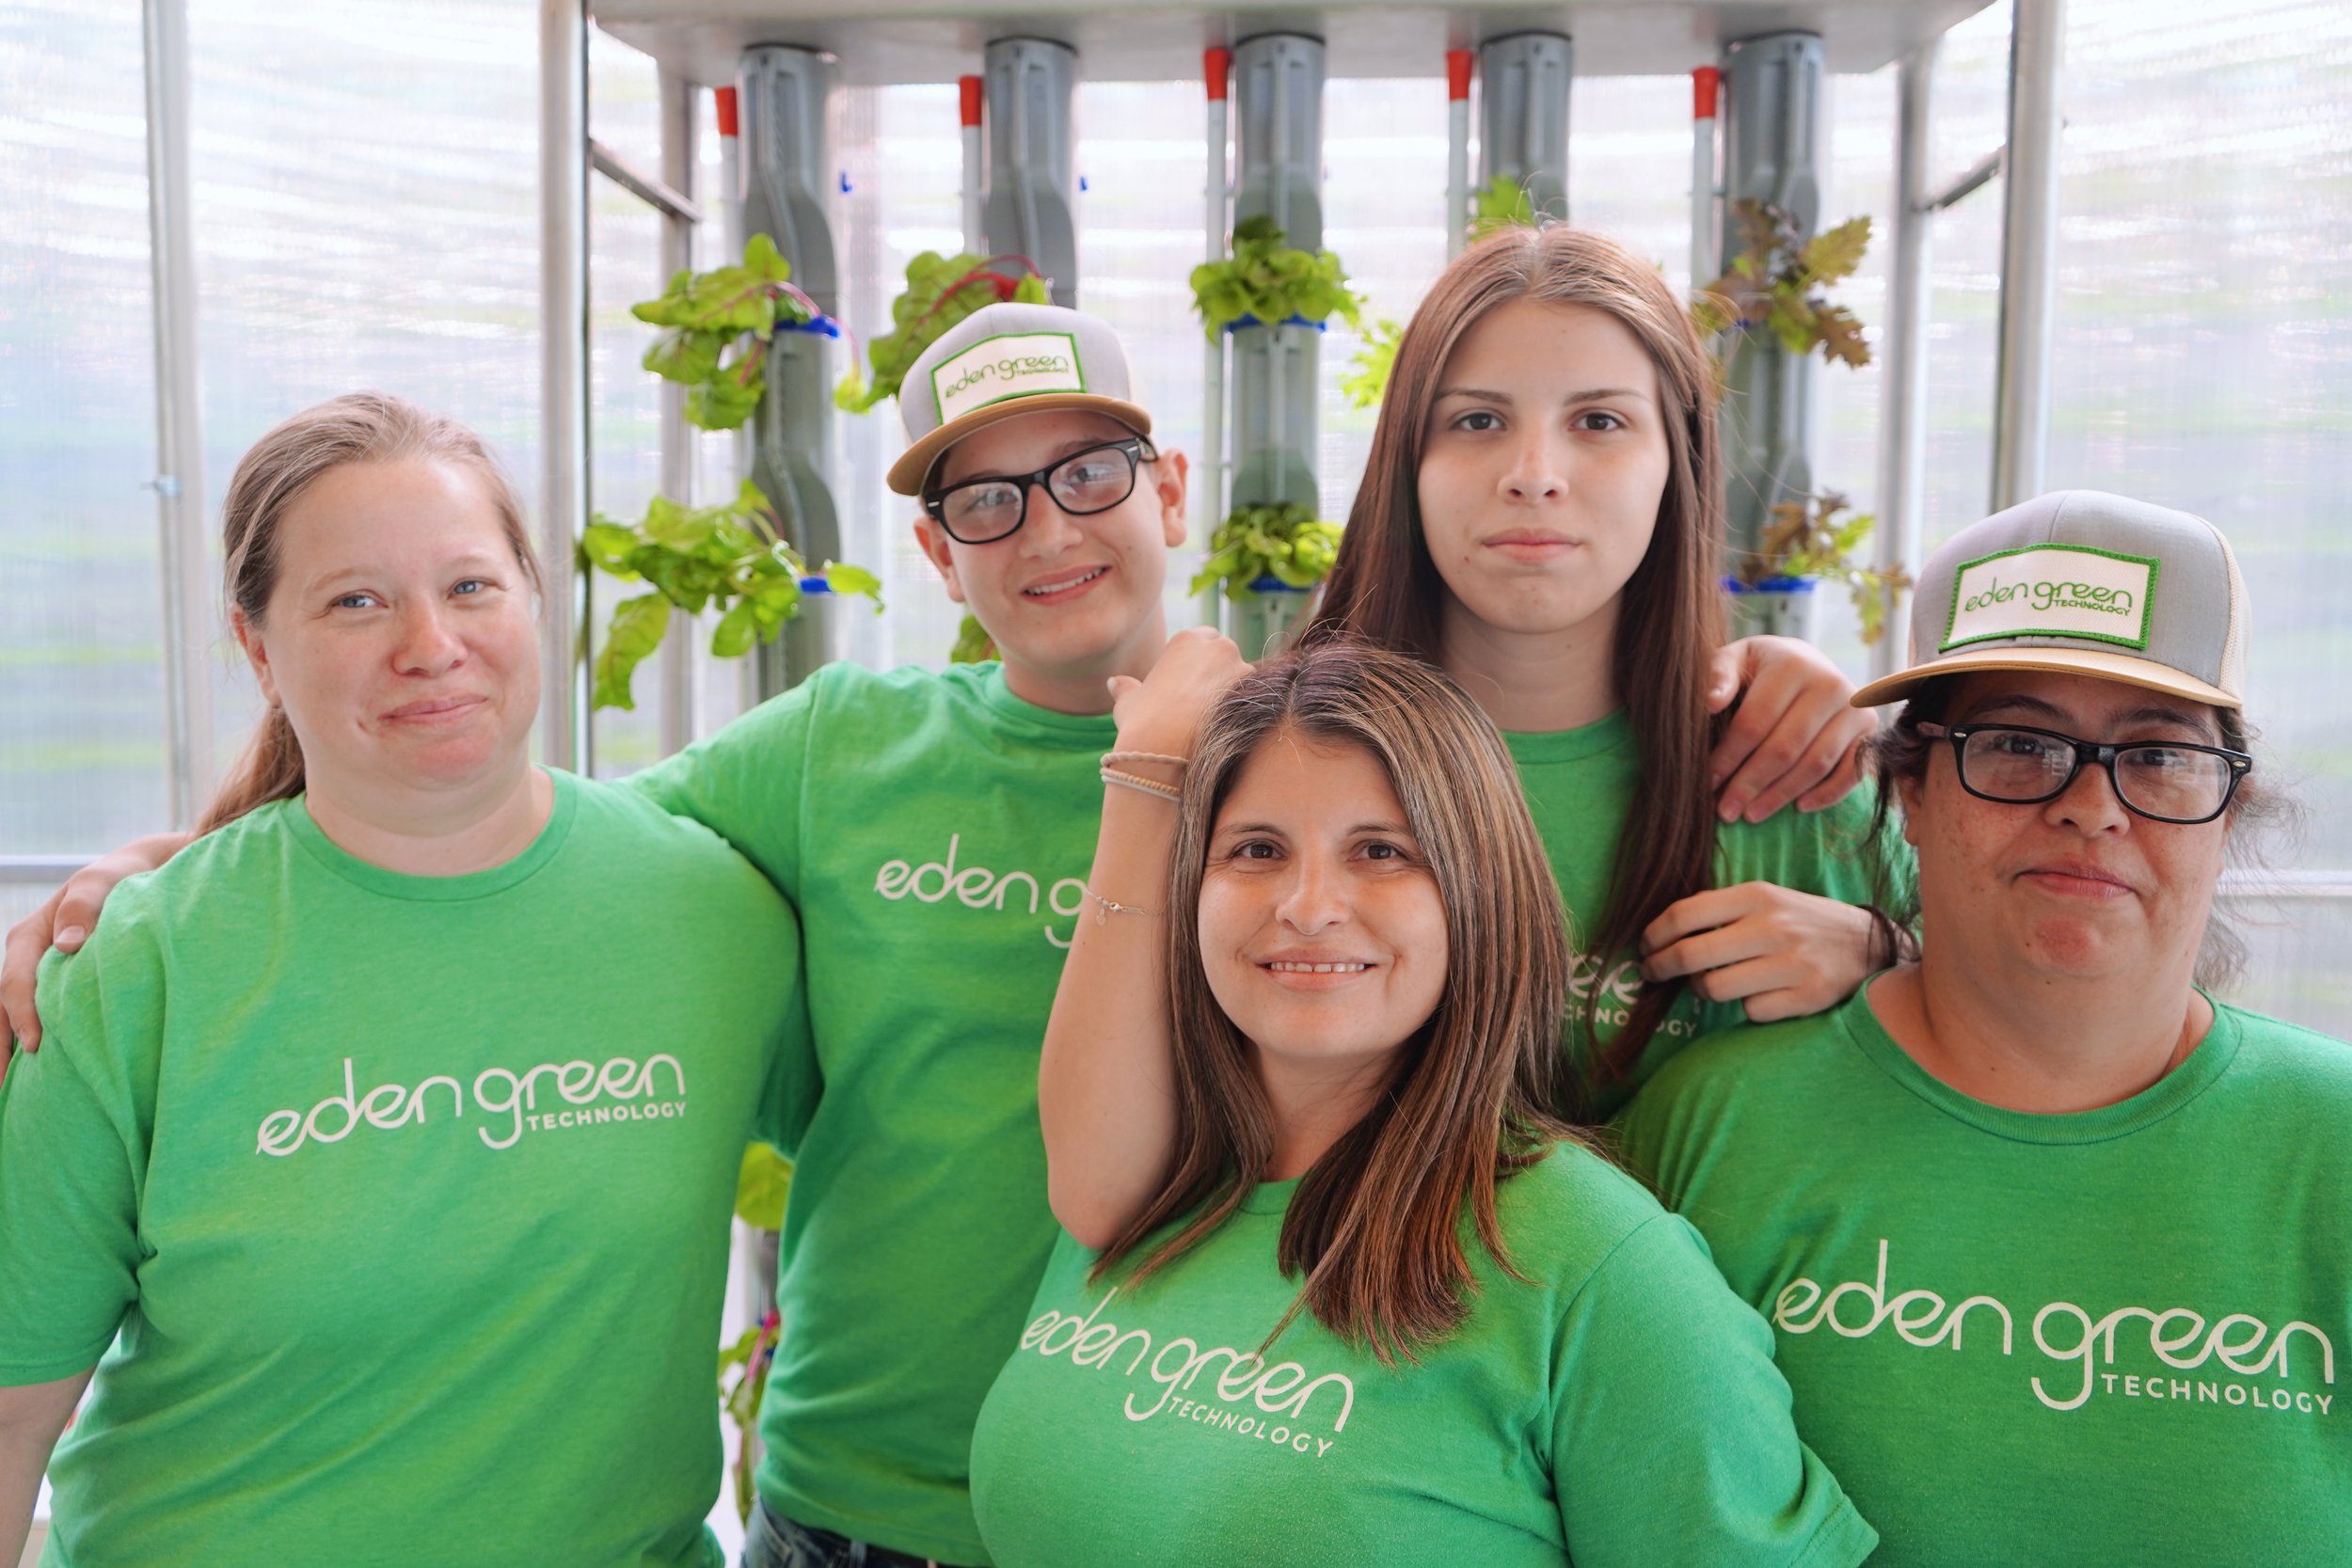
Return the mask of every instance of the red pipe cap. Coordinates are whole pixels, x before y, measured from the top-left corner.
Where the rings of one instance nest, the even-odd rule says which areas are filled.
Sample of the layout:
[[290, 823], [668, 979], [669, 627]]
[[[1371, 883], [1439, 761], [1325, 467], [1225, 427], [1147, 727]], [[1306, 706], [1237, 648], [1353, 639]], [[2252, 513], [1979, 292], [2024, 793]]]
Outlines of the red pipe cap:
[[984, 79], [981, 75], [968, 74], [959, 78], [961, 124], [965, 128], [976, 127], [982, 123], [982, 109], [984, 94]]
[[1466, 101], [1470, 95], [1474, 58], [1474, 52], [1468, 50], [1449, 50], [1446, 55], [1446, 69], [1449, 101]]
[[1203, 71], [1207, 100], [1211, 102], [1223, 102], [1227, 100], [1232, 54], [1228, 48], [1213, 47], [1203, 51]]
[[739, 136], [738, 89], [732, 87], [723, 87], [714, 90], [718, 133], [726, 138]]
[[1692, 71], [1694, 119], [1712, 119], [1717, 118], [1721, 73], [1716, 67], [1699, 67]]

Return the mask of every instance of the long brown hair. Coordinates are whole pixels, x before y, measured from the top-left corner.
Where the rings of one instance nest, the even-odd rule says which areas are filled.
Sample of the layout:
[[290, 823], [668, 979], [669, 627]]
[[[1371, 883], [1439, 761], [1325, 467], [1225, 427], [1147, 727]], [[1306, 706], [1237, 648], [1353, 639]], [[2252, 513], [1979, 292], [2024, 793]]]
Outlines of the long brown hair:
[[[368, 391], [334, 398], [293, 415], [265, 434], [242, 458], [229, 483], [224, 502], [225, 581], [229, 601], [256, 630], [262, 628], [279, 571], [281, 524], [288, 508], [325, 474], [347, 464], [425, 458], [472, 472], [498, 514], [504, 535], [534, 594], [541, 589], [541, 573], [513, 486], [485, 441], [458, 421], [390, 394]], [[298, 741], [281, 706], [272, 702], [262, 716], [246, 749], [199, 818], [198, 832], [210, 832], [268, 802], [294, 797], [305, 789], [304, 763]]]
[[[1655, 266], [1609, 239], [1563, 225], [1508, 229], [1469, 249], [1439, 276], [1402, 337], [1338, 560], [1304, 641], [1344, 631], [1432, 660], [1439, 658], [1439, 611], [1449, 591], [1426, 546], [1417, 494], [1422, 449], [1444, 367], [1463, 335], [1491, 309], [1517, 300], [1593, 307], [1613, 316], [1640, 341], [1657, 369], [1671, 467], [1647, 553], [1623, 589], [1611, 658], [1614, 688], [1626, 705], [1643, 780], [1629, 808], [1604, 914], [1580, 936], [1589, 963], [1634, 950], [1643, 930], [1672, 903], [1712, 885], [1715, 839], [1708, 760], [1717, 727], [1705, 701], [1711, 659], [1724, 639], [1719, 564], [1724, 509], [1713, 372], [1684, 309]], [[1602, 1077], [1629, 1073], [1676, 998], [1681, 984], [1645, 986], [1619, 1034], [1593, 1064]], [[1579, 1011], [1597, 1039], [1599, 974]]]
[[1383, 766], [1442, 897], [1450, 947], [1438, 1007], [1401, 1052], [1394, 1080], [1373, 1108], [1306, 1173], [1281, 1227], [1279, 1264], [1304, 1283], [1275, 1336], [1305, 1307], [1335, 1333], [1390, 1363], [1444, 1337], [1466, 1316], [1474, 1281], [1459, 1233], [1466, 1205], [1485, 1248], [1510, 1272], [1495, 1213], [1496, 1183], [1570, 1135], [1555, 1113], [1567, 1096], [1558, 1043], [1567, 976], [1567, 946], [1559, 895], [1506, 749], [1482, 710], [1433, 667], [1348, 640], [1330, 640], [1258, 668], [1226, 693], [1204, 725], [1188, 771], [1171, 861], [1167, 968], [1178, 1095], [1176, 1152], [1162, 1189], [1103, 1254], [1097, 1277], [1167, 1225], [1192, 1216], [1135, 1272], [1139, 1281], [1190, 1249], [1229, 1219], [1268, 1169], [1276, 1141], [1273, 1116], [1248, 1041], [1216, 1002], [1204, 972], [1196, 912], [1216, 815], [1245, 762], [1279, 736], [1363, 749]]

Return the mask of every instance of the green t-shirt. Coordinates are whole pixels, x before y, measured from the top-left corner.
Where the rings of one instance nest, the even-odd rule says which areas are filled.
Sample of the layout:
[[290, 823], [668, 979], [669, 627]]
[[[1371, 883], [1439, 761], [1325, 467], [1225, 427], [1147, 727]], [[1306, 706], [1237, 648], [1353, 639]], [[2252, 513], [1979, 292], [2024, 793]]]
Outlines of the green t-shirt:
[[990, 1550], [1004, 1568], [1072, 1564], [1853, 1564], [1867, 1557], [1876, 1537], [1795, 1433], [1763, 1323], [1726, 1291], [1694, 1232], [1595, 1154], [1567, 1145], [1498, 1188], [1498, 1220], [1518, 1280], [1468, 1241], [1479, 1289], [1470, 1317], [1448, 1340], [1390, 1369], [1302, 1314], [1271, 1348], [1262, 1345], [1297, 1291], [1277, 1266], [1277, 1242], [1295, 1180], [1259, 1186], [1232, 1221], [1135, 1291], [1085, 1282], [1093, 1256], [1065, 1235], [973, 1435], [974, 1500]]
[[712, 1369], [728, 1261], [730, 1203], [744, 1145], [765, 1127], [780, 1038], [799, 1029], [794, 919], [771, 886], [713, 837], [619, 792], [557, 773], [551, 819], [521, 856], [481, 874], [427, 879], [381, 870], [335, 847], [298, 800], [265, 806], [119, 889], [83, 952], [48, 959], [41, 977], [42, 1050], [16, 1059], [0, 1089], [0, 1385], [44, 1383], [99, 1365], [89, 1404], [53, 1459], [56, 1513], [44, 1564], [152, 1568], [215, 1563], [707, 1565], [721, 1559], [704, 1526], [722, 1471]]
[[815, 1059], [789, 1111], [795, 1173], [783, 1227], [778, 1299], [784, 1328], [762, 1406], [759, 1493], [773, 1510], [806, 1524], [946, 1562], [985, 1562], [967, 1491], [972, 1421], [1025, 1317], [1057, 1229], [1049, 1209], [1037, 1099], [1040, 1047], [1100, 827], [1099, 757], [1116, 738], [1110, 718], [1057, 715], [1012, 696], [994, 663], [882, 674], [839, 663], [630, 783], [667, 808], [710, 825], [764, 869], [802, 913]]
[[1732, 1287], [1772, 1318], [1803, 1431], [1883, 1534], [1879, 1564], [2312, 1565], [2352, 1562], [2352, 1365], [2337, 1366], [2352, 1340], [2352, 1047], [2224, 1006], [2203, 1042], [2169, 1075], [2132, 1100], [2082, 1114], [2036, 1117], [1963, 1097], [1925, 1071], [1880, 1026], [1864, 993], [1835, 1013], [1712, 1038], [1673, 1062], [1623, 1118], [1627, 1155], [1705, 1235]]
[[[1591, 1059], [1583, 1012], [1590, 1004], [1601, 1040], [1613, 1039], [1643, 989], [1638, 954], [1591, 955], [1581, 952], [1604, 919], [1628, 813], [1641, 784], [1641, 767], [1629, 721], [1623, 710], [1573, 731], [1505, 734], [1536, 827], [1544, 840], [1580, 951], [1571, 985], [1570, 1043], [1580, 1059]], [[1760, 880], [1860, 906], [1895, 891], [1876, 886], [1883, 856], [1897, 878], [1909, 878], [1910, 852], [1894, 832], [1874, 843], [1869, 830], [1878, 797], [1866, 787], [1826, 811], [1805, 814], [1786, 808], [1762, 823], [1716, 827], [1717, 887]], [[1704, 1004], [1687, 985], [1627, 1078], [1594, 1084], [1595, 1115], [1610, 1115], [1692, 1038], [1747, 1022], [1742, 1003]]]

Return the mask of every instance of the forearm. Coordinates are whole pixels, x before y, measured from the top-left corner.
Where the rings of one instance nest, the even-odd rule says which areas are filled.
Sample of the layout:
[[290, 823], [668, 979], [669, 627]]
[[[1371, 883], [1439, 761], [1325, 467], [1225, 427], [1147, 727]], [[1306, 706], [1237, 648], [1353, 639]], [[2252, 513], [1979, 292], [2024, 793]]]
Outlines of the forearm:
[[[1174, 1146], [1176, 1106], [1164, 963], [1168, 873], [1177, 814], [1173, 803], [1130, 789], [1106, 785], [1102, 832], [1088, 884], [1093, 893], [1125, 908], [1117, 912], [1089, 898], [1079, 916], [1048, 1024], [1041, 1064], [1040, 1112], [1048, 1158], [1050, 1201], [1057, 1217], [1082, 1244], [1099, 1248], [1108, 1243], [1145, 1205], [1163, 1175]], [[1128, 770], [1173, 780], [1167, 769], [1128, 764]]]
[[51, 1453], [91, 1374], [87, 1371], [50, 1384], [0, 1389], [0, 1564], [13, 1565], [21, 1559], [28, 1535], [40, 1483]]

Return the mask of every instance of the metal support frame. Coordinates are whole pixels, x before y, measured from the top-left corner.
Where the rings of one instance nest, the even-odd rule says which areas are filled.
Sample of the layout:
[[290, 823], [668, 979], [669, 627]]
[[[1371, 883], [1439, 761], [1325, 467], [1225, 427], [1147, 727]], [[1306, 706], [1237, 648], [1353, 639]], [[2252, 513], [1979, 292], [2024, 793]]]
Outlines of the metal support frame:
[[[695, 229], [703, 216], [691, 199], [697, 159], [697, 89], [680, 75], [664, 69], [658, 77], [661, 179], [667, 190], [680, 198], [673, 204], [661, 204], [660, 285], [677, 272], [693, 267]], [[661, 693], [660, 747], [665, 755], [682, 749], [694, 738], [699, 712], [695, 617], [674, 609], [669, 632], [658, 656], [657, 675]], [[661, 383], [660, 417], [661, 493], [686, 505], [694, 501], [697, 442], [694, 430], [684, 418], [685, 388], [666, 380]]]
[[1048, 280], [1052, 303], [1075, 308], [1079, 279], [1074, 227], [1075, 173], [1073, 115], [1077, 57], [1071, 46], [1049, 40], [1016, 37], [991, 40], [984, 52], [986, 133], [990, 153], [983, 225], [990, 252], [1025, 258]]
[[1569, 101], [1574, 61], [1573, 41], [1565, 34], [1522, 31], [1487, 40], [1479, 50], [1480, 113], [1481, 128], [1479, 185], [1482, 190], [1499, 178], [1507, 178], [1523, 189], [1536, 218], [1566, 219]]
[[1449, 261], [1458, 257], [1467, 246], [1470, 218], [1470, 90], [1476, 55], [1469, 49], [1449, 49], [1445, 57], [1448, 96], [1448, 148], [1445, 227], [1446, 253]]
[[960, 134], [962, 158], [961, 167], [961, 210], [963, 249], [968, 253], [980, 253], [985, 245], [986, 154], [984, 122], [985, 78], [968, 73], [959, 78]]
[[2011, 40], [2006, 194], [1991, 498], [1993, 510], [2003, 510], [2040, 494], [2044, 487], [2049, 414], [2049, 367], [2055, 303], [2059, 103], [2066, 14], [2065, 0], [2015, 0]]
[[[1885, 333], [1883, 350], [1881, 458], [1877, 516], [1877, 558], [1880, 568], [1915, 571], [1919, 560], [1924, 467], [1926, 381], [1924, 341], [1929, 305], [1927, 257], [1934, 208], [1925, 195], [1934, 67], [1939, 46], [1933, 40], [1903, 58], [1898, 68], [1894, 210]], [[1884, 634], [1869, 652], [1872, 679], [1893, 673], [1905, 660], [1906, 594], [1890, 594]]]
[[212, 610], [203, 476], [194, 243], [190, 206], [188, 47], [185, 0], [146, 0], [144, 36], [156, 423], [156, 475], [149, 484], [157, 493], [165, 720], [170, 820], [178, 828], [193, 827], [215, 780], [210, 659]]
[[1697, 291], [1721, 275], [1718, 226], [1721, 192], [1717, 167], [1717, 142], [1722, 78], [1720, 69], [1708, 65], [1692, 71], [1693, 113], [1691, 253], [1691, 288]]
[[576, 544], [589, 506], [587, 141], [587, 19], [582, 0], [540, 0], [541, 129], [542, 491], [539, 548], [547, 582], [542, 615], [541, 754], [545, 764], [586, 774], [591, 766], [586, 675], [576, 643], [588, 611], [587, 586], [576, 564]]
[[[1230, 177], [1229, 93], [1232, 52], [1220, 46], [1203, 51], [1205, 110], [1204, 232], [1206, 260], [1213, 262], [1224, 260], [1231, 194]], [[1203, 370], [1202, 458], [1198, 473], [1192, 532], [1204, 548], [1225, 515], [1226, 474], [1224, 437], [1226, 388], [1226, 343], [1221, 333], [1205, 344]], [[1204, 589], [1197, 601], [1201, 625], [1215, 626], [1221, 623], [1222, 596], [1215, 583]]]

